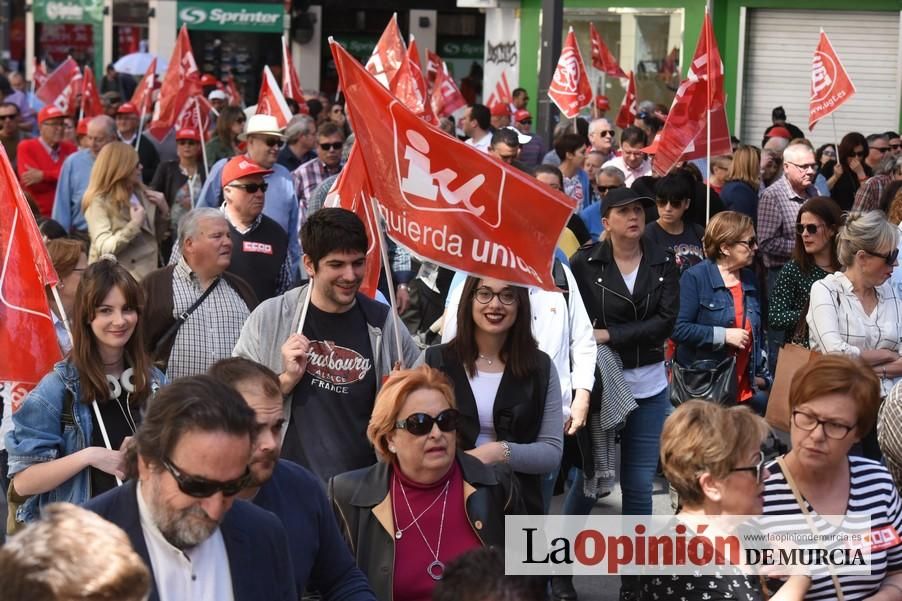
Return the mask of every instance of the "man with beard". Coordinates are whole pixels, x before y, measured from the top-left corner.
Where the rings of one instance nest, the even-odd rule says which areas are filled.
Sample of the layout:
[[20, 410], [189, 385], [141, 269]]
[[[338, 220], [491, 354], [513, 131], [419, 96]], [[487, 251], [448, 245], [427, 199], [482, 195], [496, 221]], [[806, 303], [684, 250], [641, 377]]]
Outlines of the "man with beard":
[[257, 432], [250, 464], [251, 482], [238, 496], [274, 514], [282, 521], [288, 535], [299, 600], [307, 589], [319, 592], [325, 601], [374, 601], [374, 596], [363, 573], [357, 567], [348, 547], [341, 535], [324, 489], [313, 473], [291, 461], [280, 459], [282, 430], [285, 422], [278, 376], [265, 366], [243, 358], [236, 357], [219, 361], [208, 370], [209, 376], [236, 389], [256, 415]]
[[281, 523], [273, 514], [236, 498], [250, 480], [249, 462], [257, 429], [255, 414], [234, 389], [205, 375], [183, 378], [162, 389], [150, 405], [125, 458], [129, 474], [138, 478], [93, 499], [86, 507], [125, 530], [133, 546], [151, 571], [154, 585], [149, 601], [180, 601], [190, 599], [215, 599], [219, 601], [250, 601], [297, 600], [286, 535]]
[[304, 267], [311, 283], [264, 302], [253, 311], [245, 324], [232, 354], [261, 363], [278, 374], [288, 425], [284, 435], [282, 456], [310, 469], [324, 482], [336, 474], [373, 465], [377, 459], [365, 435], [378, 389], [397, 361], [403, 362], [403, 367], [411, 367], [420, 353], [403, 324], [395, 325], [396, 314], [390, 308], [359, 293], [366, 269], [368, 241], [364, 225], [354, 213], [341, 208], [323, 208], [310, 216], [301, 229]]

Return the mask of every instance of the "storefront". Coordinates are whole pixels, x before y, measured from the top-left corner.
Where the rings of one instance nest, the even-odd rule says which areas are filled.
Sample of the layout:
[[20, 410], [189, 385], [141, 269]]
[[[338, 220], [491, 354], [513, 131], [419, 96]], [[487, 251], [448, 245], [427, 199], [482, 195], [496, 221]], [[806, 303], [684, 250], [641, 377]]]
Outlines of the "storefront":
[[26, 59], [30, 65], [30, 55], [46, 60], [49, 65], [55, 65], [65, 60], [69, 54], [80, 64], [90, 64], [97, 73], [103, 73], [104, 61], [104, 0], [32, 0], [30, 14], [33, 20], [33, 45]]

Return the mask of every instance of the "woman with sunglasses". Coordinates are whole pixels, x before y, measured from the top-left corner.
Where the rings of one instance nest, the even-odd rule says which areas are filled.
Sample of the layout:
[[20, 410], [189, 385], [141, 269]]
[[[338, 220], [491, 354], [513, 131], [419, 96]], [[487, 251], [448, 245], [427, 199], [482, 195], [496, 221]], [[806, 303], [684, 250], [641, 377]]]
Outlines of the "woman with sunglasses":
[[79, 284], [71, 322], [73, 347], [66, 359], [58, 363], [29, 394], [13, 417], [13, 430], [6, 435], [6, 445], [9, 455], [9, 471], [12, 476], [10, 495], [21, 502], [16, 515], [16, 522], [27, 522], [37, 518], [43, 505], [56, 501], [65, 501], [80, 505], [97, 495], [116, 486], [116, 478], [123, 478], [125, 441], [133, 435], [141, 421], [142, 411], [153, 395], [165, 382], [165, 376], [153, 366], [144, 349], [138, 324], [143, 308], [144, 298], [140, 286], [126, 270], [112, 259], [104, 258], [88, 267]]
[[529, 293], [525, 288], [509, 285], [499, 280], [469, 276], [464, 283], [457, 313], [457, 334], [450, 342], [425, 349], [420, 361], [445, 373], [454, 385], [456, 403], [460, 413], [459, 441], [462, 449], [487, 464], [508, 463], [518, 478], [527, 512], [538, 515], [544, 513], [541, 476], [556, 470], [561, 461], [563, 445], [563, 416], [560, 385], [557, 372], [548, 355], [540, 351], [532, 334]]
[[336, 476], [330, 481], [328, 490], [339, 525], [349, 543], [358, 565], [367, 576], [377, 599], [381, 601], [411, 601], [431, 598], [432, 590], [450, 562], [469, 550], [485, 546], [504, 547], [504, 515], [524, 513], [508, 467], [486, 465], [473, 455], [462, 452], [458, 445], [464, 418], [457, 410], [451, 384], [444, 374], [426, 365], [410, 370], [394, 372], [382, 387], [376, 399], [367, 434], [380, 460], [376, 465]]
[[[687, 540], [696, 530], [694, 524], [700, 521], [710, 524], [718, 516], [758, 515], [762, 512], [764, 483], [769, 474], [765, 466], [765, 458], [762, 448], [769, 434], [769, 427], [765, 421], [744, 407], [725, 408], [717, 404], [698, 400], [691, 400], [679, 406], [667, 419], [662, 430], [660, 459], [665, 477], [679, 497], [679, 509], [675, 520], [687, 528]], [[674, 599], [719, 601], [729, 599], [740, 599], [746, 601], [763, 601], [764, 597], [760, 579], [742, 572], [738, 566], [725, 565], [720, 575], [658, 575], [642, 577], [641, 600], [646, 601]], [[791, 577], [771, 599], [780, 601], [801, 600], [811, 583], [810, 577], [798, 575]]]
[[855, 194], [862, 183], [873, 175], [871, 168], [865, 163], [865, 159], [868, 155], [869, 147], [866, 138], [858, 132], [850, 132], [843, 137], [840, 143], [838, 151], [838, 162], [833, 169], [833, 174], [827, 179], [827, 184], [831, 191], [830, 195], [839, 205], [842, 211], [850, 211], [853, 206]]
[[216, 123], [216, 129], [214, 137], [206, 144], [206, 153], [208, 165], [212, 166], [221, 159], [235, 156], [240, 153], [238, 136], [243, 132], [247, 119], [243, 111], [238, 107], [226, 106], [220, 113]]
[[82, 205], [90, 237], [89, 263], [96, 261], [104, 254], [113, 254], [137, 281], [159, 267], [159, 242], [168, 230], [169, 206], [161, 193], [146, 188], [142, 181], [142, 169], [137, 152], [128, 144], [121, 142], [113, 142], [106, 145], [97, 156], [83, 200]]
[[737, 395], [733, 402], [746, 403], [763, 416], [767, 400], [767, 391], [771, 382], [764, 351], [764, 336], [760, 298], [752, 265], [757, 247], [757, 241], [751, 217], [731, 210], [713, 216], [705, 231], [704, 243], [707, 259], [685, 272], [681, 278], [679, 310], [672, 338], [677, 345], [675, 360], [681, 367], [690, 368], [698, 361], [707, 360], [721, 361], [735, 355], [735, 373], [737, 377]]
[[[870, 517], [871, 532], [887, 529], [894, 533], [902, 531], [902, 503], [892, 478], [886, 468], [877, 462], [850, 454], [853, 445], [872, 431], [881, 402], [881, 385], [873, 370], [861, 361], [838, 355], [826, 355], [811, 361], [795, 374], [789, 393], [791, 451], [767, 468], [771, 475], [765, 480], [763, 515], [768, 516], [801, 516], [812, 513], [815, 521], [821, 521], [818, 516], [863, 514]], [[847, 599], [902, 599], [902, 545], [898, 538], [883, 545], [871, 546], [870, 575], [850, 575], [848, 570], [836, 570], [836, 581], [827, 574], [815, 576], [805, 599], [811, 601], [841, 598], [840, 593]]]
[[686, 171], [678, 170], [662, 177], [655, 183], [655, 200], [657, 208], [658, 219], [646, 226], [644, 236], [661, 247], [671, 250], [674, 254], [681, 273], [704, 259], [703, 243], [704, 227], [685, 220], [685, 213], [689, 208], [694, 192], [694, 180]]
[[813, 283], [841, 269], [836, 250], [835, 238], [842, 223], [842, 216], [838, 205], [829, 197], [814, 197], [806, 201], [799, 210], [796, 222], [796, 233], [793, 257], [779, 272], [775, 285], [769, 296], [768, 324], [771, 329], [784, 331], [783, 341], [808, 347], [807, 329], [804, 319], [807, 312], [811, 288]]

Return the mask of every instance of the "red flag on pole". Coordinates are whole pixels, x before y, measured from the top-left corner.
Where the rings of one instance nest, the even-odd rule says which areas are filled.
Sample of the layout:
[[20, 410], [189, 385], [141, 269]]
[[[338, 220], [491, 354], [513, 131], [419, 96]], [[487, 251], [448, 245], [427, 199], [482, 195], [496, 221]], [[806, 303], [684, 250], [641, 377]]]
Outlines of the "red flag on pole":
[[592, 90], [572, 27], [571, 27], [566, 38], [548, 93], [549, 96], [565, 116], [572, 119], [578, 115], [580, 110], [592, 103]]
[[43, 86], [48, 76], [45, 62], [35, 57], [34, 60], [34, 69], [32, 77], [35, 90]]
[[631, 71], [628, 77], [628, 86], [621, 106], [615, 121], [615, 125], [622, 129], [632, 125], [635, 121], [638, 111], [638, 106], [635, 81], [634, 72]]
[[414, 36], [411, 33], [407, 50], [407, 61], [410, 66], [410, 71], [419, 90], [422, 98], [427, 98], [427, 88], [421, 63], [419, 57], [419, 53]]
[[75, 115], [77, 94], [81, 91], [82, 77], [78, 65], [70, 56], [49, 75], [34, 95], [47, 105], [54, 105], [67, 115]]
[[324, 203], [324, 207], [338, 207], [354, 212], [364, 224], [368, 241], [366, 269], [360, 291], [371, 298], [375, 298], [381, 270], [381, 238], [372, 205], [373, 194], [368, 180], [359, 145], [354, 144], [346, 164], [328, 194]]
[[4, 357], [0, 364], [0, 381], [11, 382], [16, 389], [14, 400], [33, 387], [61, 359], [61, 355], [44, 286], [56, 284], [58, 279], [33, 216], [4, 149], [0, 146], [0, 344]]
[[367, 150], [361, 160], [385, 223], [386, 234], [418, 255], [451, 268], [524, 285], [534, 285], [551, 290], [555, 289], [551, 271], [553, 255], [558, 238], [574, 208], [573, 201], [516, 169], [497, 160], [425, 123], [395, 98], [339, 45], [332, 40], [331, 48], [359, 145]]
[[435, 114], [441, 117], [450, 115], [467, 104], [456, 84], [450, 74], [444, 61], [437, 55], [427, 50], [427, 77], [431, 83], [430, 100], [431, 106]]
[[[433, 111], [426, 95], [426, 86], [421, 69], [416, 61], [412, 58], [409, 49], [402, 65], [391, 82], [390, 91], [412, 111], [429, 123], [436, 125], [438, 121]], [[416, 51], [412, 35], [411, 37], [411, 46]]]
[[86, 66], [84, 70], [80, 114], [80, 118], [91, 118], [103, 114], [103, 108], [96, 84], [95, 78], [90, 67]]
[[366, 68], [384, 87], [388, 88], [398, 71], [403, 66], [405, 55], [405, 48], [397, 22], [397, 15], [393, 14], [392, 18], [377, 43], [370, 58], [366, 64]]
[[818, 121], [830, 114], [846, 102], [855, 94], [856, 90], [848, 74], [823, 29], [821, 29], [819, 42], [814, 54], [812, 66], [810, 104], [809, 111], [809, 130], [813, 130]]
[[294, 67], [287, 38], [286, 36], [282, 36], [282, 93], [285, 98], [290, 98], [297, 102], [302, 112], [309, 113], [301, 86], [300, 86], [298, 74]]
[[264, 114], [276, 117], [277, 122], [280, 128], [286, 127], [292, 115], [283, 95], [274, 76], [268, 66], [264, 66], [263, 77], [256, 107], [256, 114]]
[[653, 163], [654, 171], [659, 174], [667, 173], [678, 161], [704, 157], [708, 154], [707, 143], [707, 112], [711, 111], [711, 156], [730, 154], [732, 150], [724, 106], [725, 102], [723, 66], [709, 15], [706, 15], [688, 76], [680, 85], [662, 131]]
[[152, 112], [153, 98], [153, 93], [156, 82], [156, 72], [157, 58], [153, 57], [142, 80], [136, 88], [130, 101], [137, 109], [141, 115], [149, 114]]
[[200, 82], [200, 73], [197, 67], [190, 44], [187, 28], [183, 25], [178, 34], [177, 41], [168, 65], [167, 71], [164, 77], [159, 97], [158, 110], [148, 130], [158, 141], [162, 141], [168, 134], [188, 100], [191, 96], [202, 95], [202, 88]]
[[621, 78], [627, 78], [626, 74], [619, 65], [616, 59], [604, 42], [593, 23], [590, 22], [589, 28], [591, 43], [591, 54], [592, 64], [594, 68], [608, 75]]
[[243, 99], [236, 86], [233, 75], [230, 75], [225, 78], [225, 91], [228, 101], [229, 106], [243, 106]]

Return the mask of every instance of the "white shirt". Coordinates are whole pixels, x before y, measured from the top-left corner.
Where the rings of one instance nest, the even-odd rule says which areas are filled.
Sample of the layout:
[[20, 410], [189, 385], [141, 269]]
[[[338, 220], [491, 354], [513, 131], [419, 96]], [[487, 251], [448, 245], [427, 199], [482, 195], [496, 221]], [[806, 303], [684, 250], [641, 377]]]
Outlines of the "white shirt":
[[468, 378], [469, 382], [477, 407], [480, 426], [480, 432], [474, 445], [478, 447], [488, 442], [493, 442], [497, 440], [497, 435], [494, 428], [494, 405], [502, 377], [504, 372], [492, 373], [481, 372], [477, 370], [475, 375]]
[[[529, 287], [529, 295], [532, 320], [532, 331], [540, 350], [548, 354], [557, 371], [561, 386], [563, 417], [565, 422], [570, 416], [573, 389], [591, 390], [594, 384], [594, 375], [596, 360], [596, 347], [592, 327], [575, 279], [569, 267], [563, 264], [568, 283], [569, 298], [566, 302], [561, 292], [550, 292], [534, 287]], [[442, 342], [448, 342], [456, 335], [457, 323], [457, 313], [463, 286], [458, 286], [450, 290], [442, 335]]]
[[195, 547], [182, 551], [171, 545], [163, 536], [151, 518], [150, 511], [144, 500], [139, 481], [136, 492], [140, 520], [158, 594], [160, 601], [234, 601], [228, 555], [220, 529], [216, 528], [211, 536]]
[[485, 153], [489, 152], [490, 145], [493, 138], [493, 134], [491, 132], [487, 132], [479, 141], [476, 141], [472, 138], [467, 139], [465, 143], [475, 147]]
[[626, 177], [624, 183], [629, 188], [637, 178], [647, 176], [652, 174], [652, 167], [651, 160], [647, 156], [638, 169], [632, 169], [627, 166], [622, 156], [619, 156], [612, 159], [603, 164], [602, 168], [611, 166], [620, 169]]
[[[645, 399], [657, 395], [668, 385], [664, 362], [659, 362], [630, 369], [623, 369], [623, 376], [633, 395], [637, 399]], [[625, 284], [632, 295], [638, 272], [638, 267], [632, 273], [622, 274]]]

